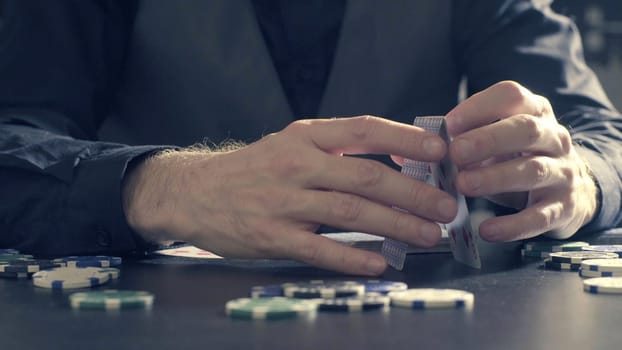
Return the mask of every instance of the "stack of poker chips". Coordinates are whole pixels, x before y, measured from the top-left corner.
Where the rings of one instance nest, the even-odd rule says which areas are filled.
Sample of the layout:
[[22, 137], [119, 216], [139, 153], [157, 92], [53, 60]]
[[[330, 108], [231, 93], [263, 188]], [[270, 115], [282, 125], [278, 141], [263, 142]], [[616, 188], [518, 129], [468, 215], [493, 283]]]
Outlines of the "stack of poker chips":
[[250, 297], [231, 300], [225, 305], [226, 313], [233, 318], [256, 319], [276, 319], [316, 315], [316, 311], [323, 312], [364, 312], [378, 310], [387, 311], [391, 307], [415, 309], [471, 309], [475, 298], [471, 292], [451, 289], [419, 288], [411, 289], [403, 282], [377, 280], [355, 281], [334, 281], [312, 280], [313, 281], [287, 283], [276, 285], [256, 286], [251, 288]]
[[[105, 285], [111, 281], [119, 279], [120, 273], [118, 266], [122, 264], [122, 258], [113, 256], [70, 256], [53, 259], [37, 259], [31, 255], [23, 254], [14, 249], [0, 249], [0, 278], [32, 279], [32, 284], [36, 287], [63, 291], [99, 287]], [[70, 294], [68, 298], [72, 308], [78, 310], [111, 310], [134, 309], [149, 309], [153, 306], [154, 294], [144, 291], [106, 289], [83, 291]]]

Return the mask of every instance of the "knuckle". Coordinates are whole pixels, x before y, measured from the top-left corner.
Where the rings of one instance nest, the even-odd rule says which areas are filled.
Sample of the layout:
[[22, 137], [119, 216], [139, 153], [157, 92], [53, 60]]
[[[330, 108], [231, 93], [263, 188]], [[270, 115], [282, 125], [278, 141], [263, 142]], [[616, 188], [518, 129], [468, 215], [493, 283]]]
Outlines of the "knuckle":
[[552, 115], [553, 113], [553, 108], [549, 100], [546, 98], [540, 95], [535, 95], [537, 99], [539, 102], [538, 115], [541, 116]]
[[535, 185], [540, 184], [544, 182], [548, 179], [550, 175], [550, 171], [548, 166], [541, 159], [535, 158], [530, 158], [528, 162], [527, 166], [531, 174], [530, 179], [532, 179], [532, 184], [530, 185]]
[[520, 115], [520, 119], [522, 126], [526, 133], [527, 140], [529, 145], [531, 145], [535, 143], [541, 138], [543, 133], [542, 126], [538, 119], [528, 115]]
[[300, 132], [305, 129], [315, 121], [312, 120], [304, 119], [302, 120], [298, 120], [291, 123], [285, 128], [285, 130], [291, 132], [296, 133]]
[[534, 215], [534, 222], [536, 226], [540, 228], [544, 231], [548, 230], [551, 228], [553, 219], [552, 220], [553, 214], [551, 210], [543, 210], [545, 209], [537, 211]]
[[375, 122], [376, 118], [368, 115], [353, 118], [354, 123], [352, 128], [351, 133], [354, 138], [358, 140], [365, 140], [370, 138], [374, 134], [376, 126]]
[[298, 252], [299, 254], [300, 260], [307, 263], [311, 265], [318, 265], [322, 260], [322, 253], [320, 248], [314, 245], [308, 244], [299, 248]]
[[559, 144], [560, 148], [564, 155], [565, 154], [569, 154], [572, 148], [572, 138], [568, 130], [562, 126], [560, 124], [558, 134]]
[[576, 174], [574, 167], [565, 166], [560, 169], [561, 175], [566, 181], [569, 185], [570, 184], [574, 183], [577, 177], [577, 172]]
[[406, 214], [404, 214], [396, 210], [393, 214], [392, 224], [391, 227], [392, 231], [391, 232], [395, 233], [410, 232], [409, 228], [407, 222], [406, 218]]
[[359, 187], [373, 187], [379, 184], [383, 177], [383, 167], [379, 162], [363, 160], [359, 162], [356, 174], [355, 180], [355, 184]]
[[499, 83], [497, 85], [503, 92], [503, 93], [508, 99], [512, 105], [521, 105], [525, 103], [529, 98], [531, 94], [528, 90], [516, 81], [507, 80]]
[[348, 194], [341, 194], [334, 203], [331, 209], [331, 215], [339, 221], [356, 221], [359, 217], [361, 213], [362, 207], [362, 199], [354, 195]]
[[410, 197], [411, 201], [410, 202], [414, 204], [415, 208], [416, 211], [420, 203], [423, 203], [427, 201], [425, 201], [424, 188], [425, 188], [421, 183], [417, 181], [413, 181], [411, 185], [409, 187], [407, 193], [409, 199]]

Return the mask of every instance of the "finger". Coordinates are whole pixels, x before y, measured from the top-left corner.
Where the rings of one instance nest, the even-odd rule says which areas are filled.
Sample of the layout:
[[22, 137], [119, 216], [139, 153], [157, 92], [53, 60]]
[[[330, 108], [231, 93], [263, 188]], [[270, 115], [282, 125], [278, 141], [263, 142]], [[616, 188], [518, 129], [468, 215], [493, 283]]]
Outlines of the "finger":
[[446, 151], [446, 144], [440, 137], [421, 128], [376, 117], [368, 116], [349, 118], [308, 120], [292, 123], [287, 129], [295, 129], [300, 126], [304, 132], [317, 147], [329, 153], [360, 154], [393, 154], [412, 159], [427, 161], [436, 161], [442, 158]]
[[448, 113], [446, 117], [447, 128], [451, 136], [455, 136], [472, 129], [486, 125], [513, 115], [522, 114], [528, 114], [536, 116], [542, 115], [551, 109], [550, 105], [547, 100], [530, 92], [530, 91], [516, 82], [508, 81], [503, 81], [473, 95], [461, 103]]
[[[561, 226], [560, 223], [565, 221], [564, 214], [564, 206], [562, 201], [553, 199], [547, 201], [543, 201], [536, 203], [516, 214], [498, 217], [484, 221], [480, 226], [480, 236], [484, 239], [491, 242], [505, 242], [525, 239], [537, 236], [546, 232], [556, 230]], [[570, 237], [571, 233], [564, 238]]]
[[404, 158], [400, 156], [394, 155], [392, 155], [390, 156], [393, 162], [400, 166], [403, 166], [404, 160]]
[[284, 257], [304, 262], [311, 265], [322, 268], [337, 271], [348, 274], [376, 276], [382, 274], [386, 269], [387, 265], [385, 260], [380, 254], [368, 251], [357, 249], [309, 232], [299, 231], [287, 233], [287, 239], [281, 240], [284, 245], [281, 249], [285, 256]]
[[330, 156], [321, 171], [314, 172], [313, 178], [309, 179], [308, 186], [315, 188], [322, 188], [359, 195], [390, 206], [396, 206], [406, 210], [415, 215], [435, 221], [442, 222], [449, 222], [456, 216], [457, 206], [455, 199], [448, 194], [430, 185], [400, 173], [377, 161], [357, 158]]
[[313, 222], [325, 224], [350, 231], [357, 231], [380, 235], [400, 240], [417, 246], [428, 247], [434, 246], [440, 240], [441, 232], [439, 225], [410, 214], [404, 211], [373, 202], [365, 198], [347, 193], [323, 191], [306, 191], [300, 195], [301, 206], [290, 210], [286, 215], [298, 221]]
[[555, 122], [525, 114], [519, 114], [492, 124], [468, 131], [456, 137], [449, 146], [449, 153], [452, 160], [460, 167], [475, 162], [479, 162], [494, 156], [520, 152], [530, 152], [553, 156], [558, 156], [567, 153], [571, 145], [571, 139], [568, 131]]
[[567, 181], [567, 166], [563, 163], [556, 159], [542, 156], [526, 156], [489, 166], [467, 171], [460, 171], [456, 178], [456, 186], [460, 192], [466, 195], [475, 197], [507, 192], [515, 192], [528, 191], [558, 184]]

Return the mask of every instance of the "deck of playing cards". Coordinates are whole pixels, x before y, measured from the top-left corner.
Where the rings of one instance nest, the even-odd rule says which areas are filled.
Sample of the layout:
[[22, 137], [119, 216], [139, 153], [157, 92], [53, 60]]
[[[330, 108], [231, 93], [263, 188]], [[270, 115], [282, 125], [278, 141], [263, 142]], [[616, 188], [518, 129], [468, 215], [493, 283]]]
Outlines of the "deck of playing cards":
[[[478, 269], [482, 267], [481, 259], [478, 247], [482, 242], [478, 233], [479, 224], [486, 218], [494, 216], [492, 212], [480, 207], [477, 208], [477, 215], [471, 215], [467, 202], [465, 197], [456, 190], [454, 183], [458, 168], [449, 160], [448, 154], [440, 163], [430, 163], [405, 159], [402, 169], [402, 173], [424, 182], [428, 182], [447, 192], [456, 198], [458, 206], [457, 217], [449, 224], [439, 224], [446, 230], [452, 253], [455, 260]], [[408, 247], [406, 243], [387, 238], [384, 242], [381, 250], [389, 265], [399, 270], [403, 269], [405, 259]], [[414, 125], [423, 128], [428, 131], [439, 134], [448, 144], [451, 138], [446, 129], [444, 117], [437, 116], [432, 117], [419, 117], [415, 119]]]

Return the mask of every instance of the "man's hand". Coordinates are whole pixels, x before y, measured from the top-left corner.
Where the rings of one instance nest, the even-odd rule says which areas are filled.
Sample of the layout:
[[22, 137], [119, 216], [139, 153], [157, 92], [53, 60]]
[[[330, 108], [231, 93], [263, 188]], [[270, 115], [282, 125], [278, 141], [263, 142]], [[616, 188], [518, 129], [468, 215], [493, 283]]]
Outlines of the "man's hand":
[[[374, 275], [382, 273], [386, 267], [385, 259], [377, 253], [355, 249], [314, 234], [319, 224], [386, 236], [420, 246], [429, 247], [437, 243], [442, 233], [436, 222], [449, 222], [455, 217], [457, 206], [455, 200], [446, 193], [402, 174], [376, 161], [341, 155], [372, 153], [428, 161], [439, 161], [446, 152], [446, 145], [439, 137], [416, 127], [373, 117], [350, 118], [296, 121], [279, 133], [269, 135], [257, 142], [234, 151], [220, 152], [180, 151], [158, 155], [140, 164], [126, 179], [124, 194], [124, 206], [129, 225], [148, 240], [183, 240], [227, 257], [258, 258], [262, 257], [295, 259], [320, 267], [353, 274]], [[405, 209], [408, 213], [392, 208], [394, 206]]]
[[506, 81], [497, 84], [469, 98], [452, 110], [446, 117], [448, 130], [454, 138], [450, 146], [450, 157], [460, 169], [456, 182], [458, 190], [468, 196], [487, 196], [492, 200], [520, 210], [517, 214], [494, 218], [483, 222], [480, 227], [480, 235], [488, 241], [508, 241], [528, 238], [545, 233], [555, 238], [568, 238], [593, 218], [597, 207], [597, 189], [586, 164], [576, 151], [569, 133], [557, 120], [548, 100], [532, 93], [515, 82]]

